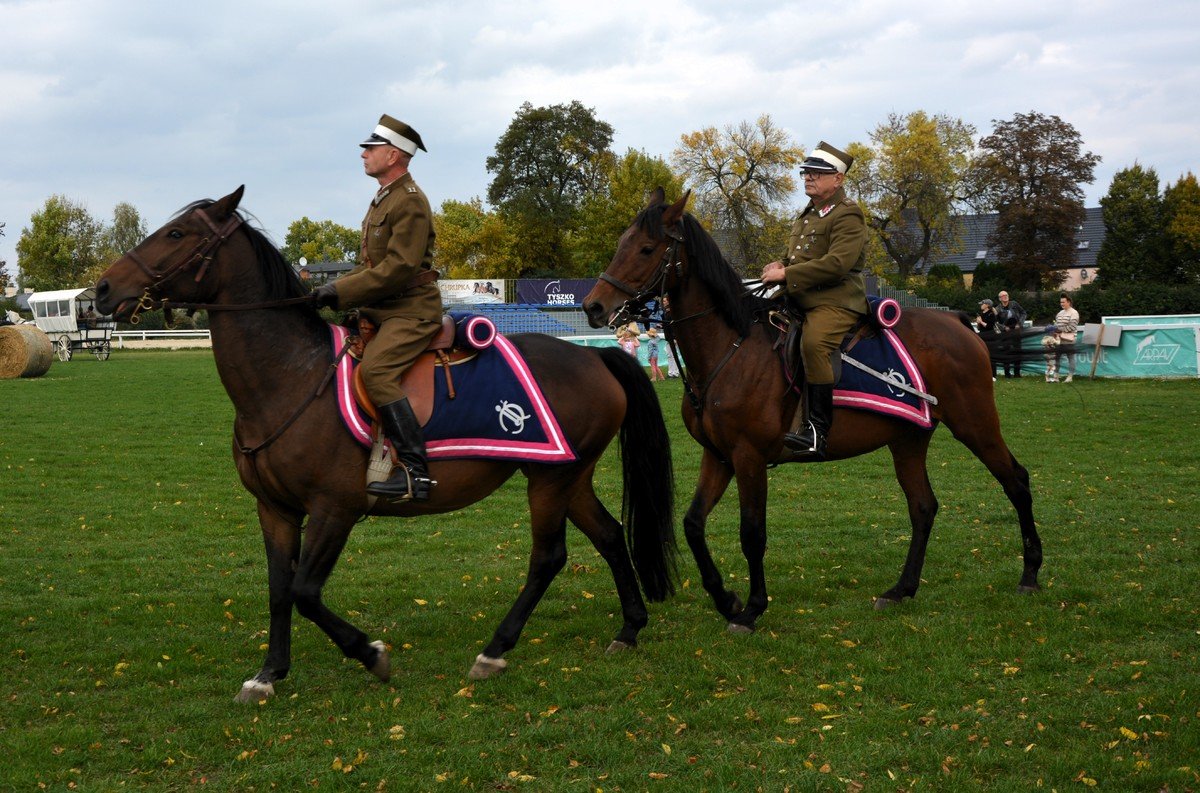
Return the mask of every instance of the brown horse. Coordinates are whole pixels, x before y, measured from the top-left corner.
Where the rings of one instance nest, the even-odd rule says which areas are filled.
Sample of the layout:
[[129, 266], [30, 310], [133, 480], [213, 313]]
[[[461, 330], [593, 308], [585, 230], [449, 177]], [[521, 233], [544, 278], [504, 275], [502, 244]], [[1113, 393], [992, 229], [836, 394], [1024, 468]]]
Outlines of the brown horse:
[[[621, 238], [614, 258], [583, 304], [592, 326], [619, 325], [661, 294], [669, 298], [664, 324], [668, 339], [675, 339], [686, 363], [688, 396], [682, 409], [688, 431], [703, 447], [699, 482], [684, 521], [685, 533], [705, 586], [733, 632], [751, 631], [768, 602], [763, 563], [766, 541], [767, 466], [790, 461], [782, 440], [797, 405], [773, 346], [777, 333], [765, 320], [768, 309], [779, 305], [747, 292], [739, 277], [698, 222], [684, 211], [687, 196], [667, 207], [660, 189]], [[906, 308], [894, 331], [903, 339], [938, 401], [933, 413], [934, 427], [941, 422], [979, 458], [1001, 485], [1019, 518], [1025, 555], [1020, 591], [1035, 591], [1043, 553], [1034, 520], [1028, 473], [1011, 454], [1001, 436], [986, 348], [954, 313]], [[912, 529], [909, 551], [898, 583], [875, 600], [876, 609], [916, 595], [928, 540], [938, 505], [927, 476], [926, 461], [932, 430], [872, 413], [838, 408], [828, 443], [828, 459], [850, 458], [887, 446], [892, 455], [897, 479], [906, 496]], [[727, 590], [705, 540], [705, 521], [735, 476], [740, 504], [740, 541], [750, 572], [750, 592], [744, 608], [736, 593]]]
[[[342, 425], [333, 388], [321, 389], [332, 360], [329, 328], [309, 303], [299, 279], [263, 234], [242, 221], [241, 188], [220, 200], [194, 203], [111, 266], [96, 285], [99, 310], [123, 319], [167, 301], [210, 310], [213, 353], [220, 377], [235, 408], [233, 456], [243, 485], [256, 497], [268, 566], [270, 627], [269, 644], [261, 670], [244, 684], [236, 699], [249, 702], [270, 697], [289, 667], [292, 607], [323, 630], [346, 656], [358, 660], [379, 679], [389, 679], [388, 649], [324, 605], [321, 592], [356, 522], [369, 511], [365, 483], [367, 455]], [[632, 647], [649, 619], [638, 581], [650, 601], [661, 601], [674, 590], [673, 486], [669, 440], [657, 398], [643, 370], [619, 349], [593, 350], [534, 333], [510, 337], [523, 356], [577, 455], [574, 462], [553, 465], [492, 460], [433, 461], [429, 470], [438, 484], [427, 502], [376, 505], [371, 514], [417, 516], [459, 510], [491, 494], [519, 469], [526, 475], [533, 545], [525, 586], [469, 672], [475, 680], [501, 671], [528, 618], [567, 558], [565, 521], [570, 520], [585, 534], [612, 570], [624, 621], [609, 651]], [[619, 433], [622, 448], [625, 533], [594, 492], [593, 475], [598, 459]]]

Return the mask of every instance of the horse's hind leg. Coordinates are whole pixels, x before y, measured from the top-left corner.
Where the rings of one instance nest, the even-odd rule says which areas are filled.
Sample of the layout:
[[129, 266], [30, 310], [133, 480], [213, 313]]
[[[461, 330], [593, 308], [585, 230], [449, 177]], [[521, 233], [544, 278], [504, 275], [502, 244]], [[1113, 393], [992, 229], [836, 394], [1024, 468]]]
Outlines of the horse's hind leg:
[[706, 541], [706, 523], [708, 517], [724, 493], [733, 475], [732, 467], [722, 462], [707, 448], [702, 455], [699, 480], [691, 503], [684, 517], [685, 536], [699, 571], [702, 584], [711, 597], [718, 612], [730, 621], [743, 610], [743, 605], [736, 593], [725, 589], [723, 577], [712, 556]]
[[1042, 545], [1036, 527], [1032, 506], [1032, 493], [1028, 472], [1014, 457], [1001, 436], [998, 418], [993, 418], [991, 431], [981, 431], [969, 434], [955, 431], [955, 436], [976, 455], [1002, 487], [1006, 496], [1017, 512], [1022, 537], [1023, 559], [1023, 572], [1018, 588], [1018, 592], [1027, 593], [1039, 591], [1038, 575], [1043, 559]]
[[620, 601], [623, 618], [622, 627], [608, 648], [609, 653], [636, 646], [638, 634], [648, 623], [648, 612], [640, 590], [627, 545], [620, 522], [613, 517], [598, 499], [592, 489], [588, 487], [573, 499], [568, 517], [588, 538], [610, 568]]
[[525, 586], [495, 632], [491, 641], [479, 655], [469, 673], [470, 679], [484, 679], [504, 671], [508, 664], [502, 656], [515, 645], [530, 616], [552, 581], [565, 565], [567, 554], [565, 536], [566, 515], [568, 498], [561, 483], [551, 485], [558, 477], [549, 477], [549, 482], [541, 482], [537, 472], [531, 472], [528, 489], [531, 517], [532, 543]]
[[938, 503], [928, 477], [927, 466], [927, 452], [932, 433], [924, 432], [916, 436], [910, 435], [889, 445], [897, 479], [906, 497], [911, 527], [911, 534], [909, 548], [901, 575], [896, 585], [875, 599], [875, 609], [881, 609], [915, 596], [919, 586], [929, 539], [938, 508]]

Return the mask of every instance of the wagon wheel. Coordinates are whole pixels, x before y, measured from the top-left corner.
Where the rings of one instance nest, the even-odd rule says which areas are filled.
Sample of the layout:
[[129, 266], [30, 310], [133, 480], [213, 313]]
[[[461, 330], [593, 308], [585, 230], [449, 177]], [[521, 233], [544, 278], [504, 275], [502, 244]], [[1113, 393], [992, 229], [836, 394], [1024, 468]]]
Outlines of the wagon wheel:
[[107, 360], [110, 356], [111, 350], [111, 343], [107, 339], [96, 343], [93, 347], [93, 352], [98, 360], [101, 361]]
[[64, 335], [57, 340], [56, 349], [57, 356], [60, 361], [70, 361], [73, 353], [70, 338]]

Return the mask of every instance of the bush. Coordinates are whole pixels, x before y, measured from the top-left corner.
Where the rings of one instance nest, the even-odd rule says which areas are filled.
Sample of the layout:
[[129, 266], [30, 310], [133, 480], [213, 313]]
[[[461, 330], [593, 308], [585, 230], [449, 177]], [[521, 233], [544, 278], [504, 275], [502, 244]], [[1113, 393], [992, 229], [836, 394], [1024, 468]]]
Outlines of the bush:
[[930, 268], [926, 277], [926, 285], [937, 286], [943, 286], [962, 289], [964, 282], [962, 272], [956, 264], [939, 264]]

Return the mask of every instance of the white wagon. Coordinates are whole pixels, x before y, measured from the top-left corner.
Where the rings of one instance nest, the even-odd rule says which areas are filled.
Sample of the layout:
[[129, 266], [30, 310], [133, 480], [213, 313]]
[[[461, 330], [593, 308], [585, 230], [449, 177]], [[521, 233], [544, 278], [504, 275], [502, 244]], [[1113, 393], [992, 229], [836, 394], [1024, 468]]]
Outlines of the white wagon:
[[36, 326], [48, 335], [54, 345], [57, 357], [62, 361], [70, 361], [75, 350], [88, 350], [100, 361], [108, 359], [111, 351], [111, 337], [116, 324], [110, 316], [100, 315], [95, 309], [95, 294], [93, 288], [88, 288], [35, 292], [30, 295], [28, 301]]

